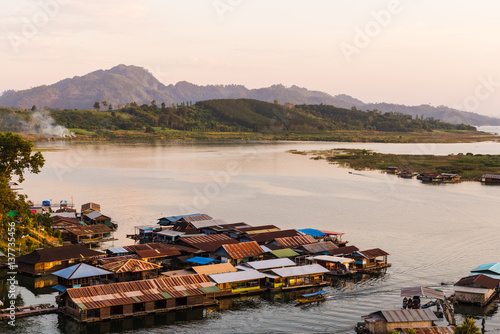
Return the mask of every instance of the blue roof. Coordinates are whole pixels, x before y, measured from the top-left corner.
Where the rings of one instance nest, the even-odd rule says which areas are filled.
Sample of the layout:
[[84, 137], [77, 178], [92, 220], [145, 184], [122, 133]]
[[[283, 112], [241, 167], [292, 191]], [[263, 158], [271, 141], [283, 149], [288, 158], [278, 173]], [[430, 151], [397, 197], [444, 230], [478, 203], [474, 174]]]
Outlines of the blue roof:
[[492, 263], [480, 265], [480, 266], [472, 270], [471, 269], [471, 273], [477, 273], [487, 271], [491, 272], [493, 274], [499, 274], [500, 276], [500, 262], [498, 263]]
[[309, 235], [313, 237], [327, 236], [328, 235], [324, 233], [319, 230], [310, 228], [306, 228], [308, 229], [301, 229], [297, 230], [305, 234]]
[[54, 289], [58, 291], [62, 292], [66, 291], [67, 288], [63, 286], [59, 285], [56, 285], [52, 287]]
[[128, 253], [130, 252], [125, 249], [126, 248], [120, 247], [117, 247], [113, 248], [108, 248], [107, 250], [112, 253], [116, 254], [123, 253]]
[[112, 272], [99, 268], [82, 263], [66, 268], [60, 270], [53, 273], [53, 275], [67, 279], [74, 279], [87, 277], [98, 276], [102, 275], [113, 274]]
[[203, 215], [200, 213], [197, 213], [195, 214], [182, 215], [176, 216], [163, 217], [157, 220], [166, 220], [172, 223], [175, 222], [176, 222], [182, 218], [187, 217], [198, 216]]
[[198, 264], [200, 264], [204, 265], [210, 263], [217, 260], [208, 258], [200, 257], [194, 257], [187, 260], [185, 261], [194, 263]]

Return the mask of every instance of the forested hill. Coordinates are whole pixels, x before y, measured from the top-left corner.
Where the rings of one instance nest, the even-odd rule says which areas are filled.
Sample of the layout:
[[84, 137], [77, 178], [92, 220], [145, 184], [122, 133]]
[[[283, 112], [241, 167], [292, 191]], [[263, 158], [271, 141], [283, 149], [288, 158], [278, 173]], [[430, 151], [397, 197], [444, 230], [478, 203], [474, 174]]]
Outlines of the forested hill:
[[132, 103], [123, 108], [110, 111], [80, 110], [65, 110], [53, 111], [52, 115], [58, 124], [74, 129], [97, 130], [129, 130], [154, 132], [158, 129], [170, 129], [191, 131], [280, 133], [288, 131], [297, 132], [318, 132], [340, 130], [373, 130], [380, 131], [413, 132], [437, 130], [476, 130], [471, 126], [445, 123], [432, 118], [424, 119], [420, 117], [414, 119], [409, 115], [393, 113], [384, 113], [372, 111], [367, 112], [354, 109], [345, 109], [324, 105], [304, 105], [294, 106], [290, 104], [285, 106], [251, 99], [221, 99], [202, 101], [191, 105], [182, 105], [178, 107], [168, 107], [163, 102], [159, 107], [155, 103], [139, 105]]
[[156, 78], [146, 69], [136, 66], [128, 66], [122, 64], [107, 70], [98, 70], [84, 75], [65, 79], [50, 85], [44, 85], [20, 91], [6, 91], [0, 95], [0, 106], [30, 109], [34, 104], [40, 108], [47, 107], [51, 109], [91, 109], [96, 101], [101, 103], [105, 102], [104, 107], [120, 108], [129, 102], [134, 101], [140, 105], [153, 101], [164, 102], [168, 105], [203, 101], [215, 99], [231, 99], [244, 98], [270, 102], [277, 100], [282, 104], [289, 102], [295, 104], [324, 104], [349, 109], [353, 107], [364, 110], [372, 110], [377, 109], [383, 112], [398, 112], [415, 116], [433, 117], [452, 124], [491, 125], [500, 125], [500, 119], [454, 109], [442, 106], [436, 107], [428, 105], [412, 106], [398, 105], [390, 103], [368, 104], [346, 94], [331, 95], [324, 92], [310, 90], [296, 86], [287, 87], [279, 84], [257, 89], [249, 89], [242, 85], [197, 85], [185, 81], [181, 81], [175, 84], [165, 85]]

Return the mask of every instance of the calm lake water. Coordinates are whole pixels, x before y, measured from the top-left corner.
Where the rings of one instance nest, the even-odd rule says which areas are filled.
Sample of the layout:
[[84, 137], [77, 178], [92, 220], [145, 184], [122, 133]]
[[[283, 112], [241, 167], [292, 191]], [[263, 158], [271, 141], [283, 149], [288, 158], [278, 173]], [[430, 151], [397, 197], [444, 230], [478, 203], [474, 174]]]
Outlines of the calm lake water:
[[[124, 235], [134, 233], [134, 226], [154, 224], [159, 217], [186, 213], [201, 212], [231, 222], [243, 221], [253, 225], [274, 224], [284, 229], [309, 227], [345, 232], [345, 240], [361, 249], [379, 247], [391, 254], [389, 260], [393, 265], [384, 276], [338, 282], [327, 289], [329, 297], [325, 303], [301, 308], [287, 301], [290, 296], [280, 295], [264, 298], [249, 298], [226, 301], [222, 311], [179, 313], [94, 325], [80, 329], [71, 321], [56, 315], [48, 315], [18, 320], [15, 333], [160, 333], [168, 332], [193, 333], [353, 333], [353, 326], [365, 315], [378, 310], [401, 308], [400, 288], [421, 285], [442, 288], [448, 296], [452, 290], [452, 284], [480, 264], [500, 261], [499, 205], [500, 188], [469, 182], [441, 185], [427, 185], [413, 179], [403, 179], [373, 171], [352, 171], [304, 156], [285, 153], [291, 149], [305, 150], [343, 148], [365, 148], [380, 152], [420, 154], [481, 153], [500, 154], [500, 143], [446, 144], [389, 144], [302, 142], [219, 144], [179, 143], [122, 144], [110, 143], [68, 143], [52, 142], [39, 145], [53, 150], [43, 152], [47, 164], [39, 175], [29, 175], [22, 185], [31, 200], [72, 200], [77, 206], [90, 201], [100, 203], [103, 213], [112, 217], [119, 225], [115, 247], [132, 243]], [[19, 291], [26, 304], [53, 302], [55, 294], [50, 289], [34, 290], [29, 281]], [[500, 332], [500, 318], [495, 305], [485, 317], [485, 327], [488, 332]], [[479, 314], [479, 309], [465, 309], [466, 314]]]

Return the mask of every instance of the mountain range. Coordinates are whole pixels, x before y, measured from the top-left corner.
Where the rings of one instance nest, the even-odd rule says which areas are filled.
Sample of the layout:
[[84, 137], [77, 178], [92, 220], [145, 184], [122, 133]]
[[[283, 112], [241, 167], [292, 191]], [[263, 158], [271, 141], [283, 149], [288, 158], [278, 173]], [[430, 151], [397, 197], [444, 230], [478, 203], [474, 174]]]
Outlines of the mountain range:
[[165, 85], [159, 81], [148, 71], [141, 67], [121, 64], [108, 70], [98, 70], [85, 75], [65, 79], [51, 85], [44, 85], [21, 91], [5, 91], [0, 97], [0, 105], [17, 108], [22, 107], [29, 108], [33, 105], [55, 109], [92, 109], [95, 102], [105, 101], [115, 107], [132, 102], [139, 104], [150, 104], [154, 99], [158, 105], [164, 101], [167, 105], [216, 99], [227, 99], [244, 98], [272, 102], [276, 100], [281, 104], [287, 103], [298, 104], [323, 104], [349, 109], [354, 107], [360, 110], [372, 110], [376, 109], [382, 112], [395, 112], [417, 116], [432, 117], [449, 123], [458, 124], [462, 123], [472, 125], [500, 125], [500, 119], [458, 110], [444, 106], [433, 107], [429, 105], [411, 106], [387, 103], [366, 103], [349, 95], [341, 94], [333, 96], [324, 92], [310, 90], [296, 86], [286, 87], [280, 84], [258, 89], [249, 89], [242, 85], [212, 85], [200, 86], [184, 81], [179, 82], [174, 85]]

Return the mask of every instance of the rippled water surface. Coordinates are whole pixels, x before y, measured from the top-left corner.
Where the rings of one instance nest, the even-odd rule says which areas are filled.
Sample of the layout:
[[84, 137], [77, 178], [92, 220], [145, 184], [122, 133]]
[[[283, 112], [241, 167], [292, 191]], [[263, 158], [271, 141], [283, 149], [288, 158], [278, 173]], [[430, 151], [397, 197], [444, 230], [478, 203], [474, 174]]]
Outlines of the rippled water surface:
[[[115, 246], [130, 244], [124, 235], [132, 233], [135, 225], [155, 224], [157, 218], [181, 213], [202, 212], [229, 222], [244, 221], [252, 225], [273, 224], [285, 229], [310, 227], [344, 232], [346, 240], [362, 249], [379, 247], [391, 254], [389, 258], [393, 265], [385, 275], [338, 282], [327, 288], [329, 297], [324, 303], [296, 308], [287, 295], [274, 295], [263, 298], [248, 298], [224, 301], [224, 310], [170, 314], [110, 322], [81, 328], [56, 314], [18, 320], [17, 333], [162, 333], [166, 332], [193, 333], [352, 333], [354, 324], [361, 320], [361, 316], [382, 309], [401, 308], [400, 288], [421, 285], [441, 288], [449, 295], [452, 289], [451, 284], [480, 264], [500, 261], [499, 205], [500, 201], [500, 187], [485, 186], [471, 182], [433, 186], [372, 171], [350, 171], [304, 156], [285, 153], [291, 149], [308, 150], [350, 147], [371, 149], [381, 152], [421, 154], [478, 153], [500, 154], [500, 143], [448, 144], [372, 144], [344, 143], [287, 143], [210, 144], [170, 143], [145, 144], [81, 143], [50, 143], [45, 145], [56, 149], [43, 152], [48, 162], [40, 174], [28, 176], [22, 187], [32, 200], [73, 200], [78, 206], [89, 201], [100, 203], [103, 213], [114, 218], [119, 224]], [[34, 290], [32, 281], [28, 281], [20, 291], [26, 304], [55, 301], [51, 289]], [[491, 332], [500, 331], [500, 317], [494, 305], [485, 318], [485, 329]], [[465, 309], [466, 314], [480, 313], [477, 309]]]

